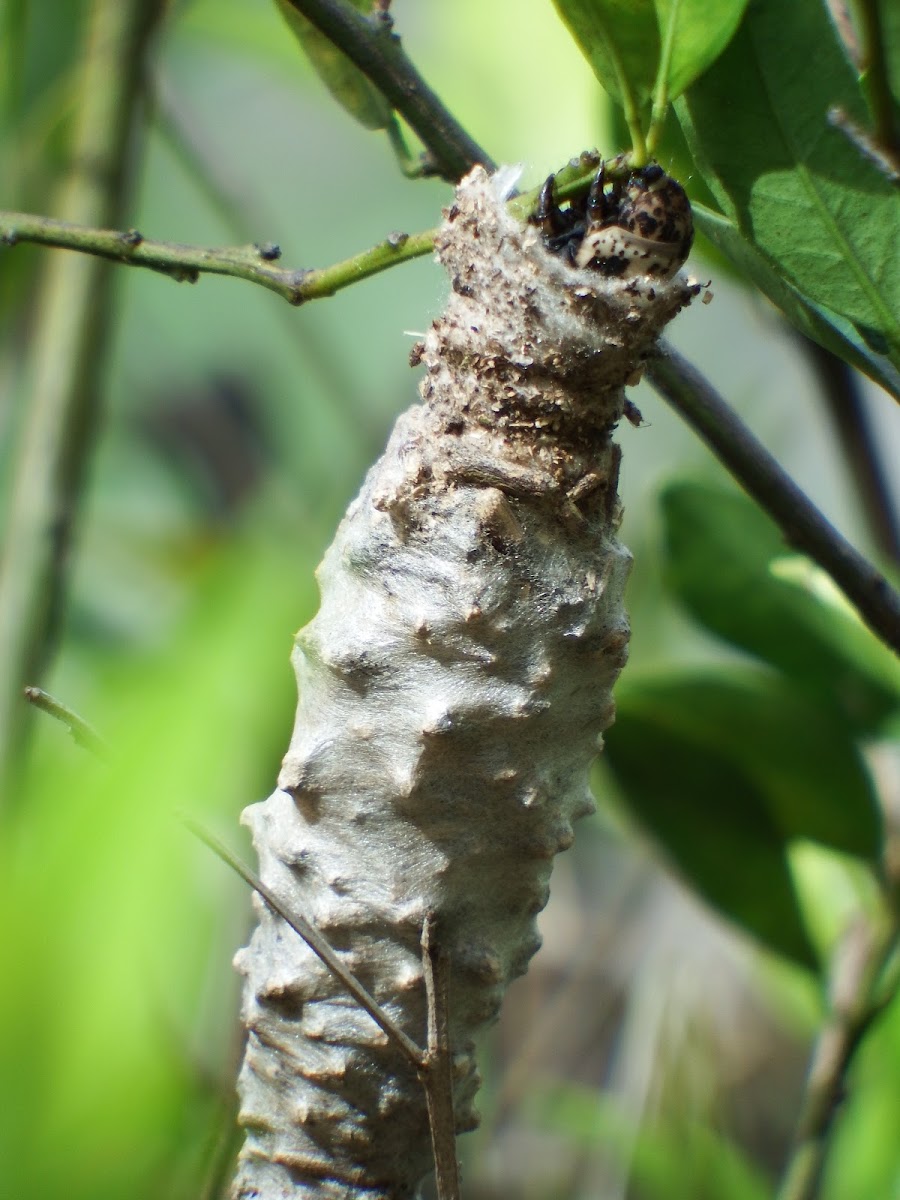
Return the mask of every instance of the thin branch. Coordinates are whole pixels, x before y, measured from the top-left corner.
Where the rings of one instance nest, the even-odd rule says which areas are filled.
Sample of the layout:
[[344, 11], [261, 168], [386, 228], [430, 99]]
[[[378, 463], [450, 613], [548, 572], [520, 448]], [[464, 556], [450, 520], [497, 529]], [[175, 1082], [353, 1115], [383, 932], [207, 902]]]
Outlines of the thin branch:
[[460, 1188], [456, 1144], [452, 1056], [449, 1027], [449, 988], [450, 962], [437, 941], [434, 913], [428, 913], [423, 926], [422, 939], [422, 953], [428, 1016], [428, 1047], [427, 1060], [420, 1074], [426, 1098], [435, 1167], [438, 1200], [459, 1200]]
[[[67, 558], [80, 505], [86, 467], [98, 424], [104, 360], [111, 317], [111, 271], [103, 263], [56, 255], [48, 262], [34, 306], [40, 317], [31, 349], [32, 395], [24, 419], [3, 538], [4, 551], [0, 571], [0, 755], [8, 787], [21, 757], [28, 711], [21, 701], [21, 688], [29, 681], [39, 681], [59, 634]], [[79, 88], [79, 110], [69, 150], [71, 162], [56, 201], [61, 212], [90, 225], [121, 221], [127, 192], [133, 130], [139, 101], [144, 61], [154, 26], [164, 7], [162, 0], [92, 0]]]
[[267, 885], [211, 832], [187, 816], [181, 815], [184, 825], [261, 896], [271, 910], [285, 921], [320, 959], [416, 1069], [426, 1097], [439, 1200], [460, 1200], [453, 1090], [453, 1072], [449, 1025], [449, 960], [437, 942], [434, 914], [427, 914], [423, 927], [421, 943], [427, 1006], [427, 1050], [423, 1051], [397, 1024], [378, 1002], [345, 966], [326, 938], [301, 915], [290, 912]]
[[710, 447], [746, 491], [780, 527], [788, 543], [811, 558], [826, 571], [859, 612], [866, 624], [896, 653], [900, 655], [900, 596], [891, 588], [884, 576], [827, 521], [824, 517], [695, 367], [682, 358], [671, 346], [665, 345], [660, 354], [647, 364], [647, 376], [653, 385]]
[[23, 692], [25, 699], [36, 708], [46, 713], [63, 724], [68, 730], [75, 742], [84, 749], [101, 758], [105, 758], [108, 753], [108, 746], [91, 725], [66, 705], [39, 687], [27, 685]]
[[271, 910], [284, 920], [302, 939], [376, 1023], [391, 1041], [420, 1073], [427, 1067], [427, 1055], [396, 1023], [377, 1001], [344, 965], [335, 951], [320, 932], [301, 915], [291, 913], [268, 886], [249, 868], [243, 863], [214, 835], [188, 817], [182, 817], [185, 826], [259, 894]]
[[[282, 257], [279, 245], [268, 242], [233, 247], [207, 248], [145, 238], [139, 231], [94, 228], [33, 214], [0, 210], [0, 247], [31, 243], [73, 250], [126, 265], [143, 267], [168, 275], [177, 282], [197, 282], [201, 274], [231, 276], [268, 288], [296, 307], [310, 300], [332, 296], [342, 289], [399, 264], [432, 253], [437, 230], [432, 229], [413, 234], [393, 232], [376, 245], [345, 260], [322, 268], [283, 268], [273, 265]], [[595, 153], [585, 153], [557, 174], [556, 195], [560, 201], [586, 188], [600, 160]], [[510, 211], [524, 221], [534, 206], [540, 188], [534, 188], [509, 200]], [[623, 169], [620, 160], [612, 160], [610, 178]]]
[[266, 287], [294, 305], [333, 295], [343, 288], [402, 262], [430, 253], [433, 248], [435, 231], [431, 230], [412, 235], [393, 233], [373, 247], [342, 262], [320, 269], [288, 269], [273, 265], [281, 256], [280, 247], [270, 242], [237, 247], [206, 248], [146, 239], [137, 230], [121, 231], [92, 228], [25, 213], [0, 212], [0, 242], [9, 246], [23, 241], [69, 249], [132, 266], [141, 266], [166, 274], [178, 282], [196, 282], [201, 274], [215, 274], [235, 277]]
[[834, 1121], [846, 1093], [848, 1072], [859, 1044], [872, 1024], [897, 993], [896, 959], [900, 930], [895, 919], [880, 936], [863, 923], [851, 927], [836, 957], [830, 990], [828, 1017], [818, 1036], [812, 1057], [793, 1146], [777, 1195], [777, 1200], [813, 1200], [818, 1194]]
[[394, 109], [404, 118], [426, 147], [438, 173], [449, 182], [457, 182], [478, 162], [491, 171], [495, 165], [485, 151], [467, 134], [419, 74], [402, 49], [399, 38], [392, 30], [392, 20], [382, 5], [369, 17], [364, 16], [345, 0], [288, 0], [291, 4], [352, 61], [382, 93]]
[[877, 437], [860, 384], [860, 378], [847, 362], [811, 339], [795, 331], [793, 335], [815, 374], [822, 399], [834, 426], [837, 445], [845, 459], [869, 527], [871, 538], [887, 560], [900, 569], [900, 528], [883, 455], [884, 446]]
[[900, 155], [900, 135], [898, 131], [895, 103], [889, 80], [884, 34], [878, 0], [855, 0], [859, 32], [859, 65], [861, 76], [861, 85], [866, 95], [874, 124], [875, 143], [894, 160]]
[[662, 136], [669, 105], [668, 82], [679, 14], [678, 3], [670, 5], [667, 24], [663, 35], [659, 62], [653, 90], [652, 106], [650, 124], [647, 136], [647, 154], [652, 158], [655, 154], [660, 140]]

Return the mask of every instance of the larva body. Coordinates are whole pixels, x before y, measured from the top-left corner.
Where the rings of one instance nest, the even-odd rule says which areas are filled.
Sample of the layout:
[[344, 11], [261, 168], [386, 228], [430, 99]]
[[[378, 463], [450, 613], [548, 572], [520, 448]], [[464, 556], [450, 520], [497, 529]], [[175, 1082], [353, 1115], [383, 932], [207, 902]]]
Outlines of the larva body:
[[[400, 417], [385, 453], [353, 502], [319, 571], [321, 611], [298, 637], [294, 659], [300, 695], [294, 734], [274, 795], [246, 811], [267, 885], [319, 928], [367, 988], [421, 1046], [426, 1038], [420, 939], [425, 914], [432, 911], [451, 965], [450, 1008], [458, 1129], [473, 1128], [477, 1081], [472, 1037], [497, 1015], [505, 989], [538, 949], [535, 918], [546, 902], [552, 858], [572, 842], [574, 820], [592, 810], [587, 774], [602, 732], [613, 720], [611, 688], [625, 661], [629, 629], [621, 600], [631, 557], [616, 540], [618, 452], [611, 435], [623, 412], [625, 389], [665, 324], [695, 291], [683, 280], [611, 279], [577, 268], [547, 252], [538, 229], [512, 220], [486, 174], [478, 168], [462, 184], [440, 233], [437, 252], [453, 283], [449, 303], [414, 356], [426, 366], [419, 405]], [[244, 1011], [249, 1041], [240, 1080], [241, 1119], [248, 1133], [232, 1194], [242, 1200], [399, 1200], [412, 1195], [431, 1162], [425, 1099], [414, 1071], [300, 939], [261, 904], [258, 928], [236, 962], [246, 981]]]

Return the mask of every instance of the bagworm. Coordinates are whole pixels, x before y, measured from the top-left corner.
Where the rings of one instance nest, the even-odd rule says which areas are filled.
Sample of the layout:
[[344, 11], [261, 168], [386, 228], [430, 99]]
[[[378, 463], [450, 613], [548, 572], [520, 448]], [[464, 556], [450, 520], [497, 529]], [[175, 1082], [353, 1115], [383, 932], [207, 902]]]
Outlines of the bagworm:
[[[699, 289], [677, 273], [690, 243], [690, 211], [680, 187], [653, 167], [608, 191], [601, 178], [585, 201], [559, 209], [547, 187], [533, 222], [522, 224], [509, 215], [499, 185], [478, 167], [462, 183], [440, 229], [436, 251], [453, 284], [445, 311], [412, 356], [425, 365], [420, 404], [400, 416], [382, 459], [373, 467], [318, 570], [321, 609], [297, 638], [293, 659], [300, 691], [294, 734], [273, 796], [246, 809], [264, 880], [285, 905], [317, 926], [356, 976], [418, 1045], [425, 1045], [426, 1012], [420, 943], [424, 918], [431, 912], [450, 963], [450, 1025], [458, 1131], [474, 1128], [477, 1079], [473, 1039], [497, 1015], [505, 991], [539, 947], [535, 918], [547, 902], [552, 858], [573, 841], [573, 822], [593, 809], [588, 770], [614, 714], [611, 689], [626, 659], [629, 629], [622, 599], [631, 556], [617, 540], [619, 450], [612, 437], [626, 406], [624, 393], [666, 324]], [[432, 1165], [426, 1103], [416, 1072], [299, 937], [260, 901], [257, 928], [235, 962], [245, 981], [246, 1052], [239, 1083], [245, 1140], [233, 1189], [236, 1200], [395, 1200], [412, 1196]]]

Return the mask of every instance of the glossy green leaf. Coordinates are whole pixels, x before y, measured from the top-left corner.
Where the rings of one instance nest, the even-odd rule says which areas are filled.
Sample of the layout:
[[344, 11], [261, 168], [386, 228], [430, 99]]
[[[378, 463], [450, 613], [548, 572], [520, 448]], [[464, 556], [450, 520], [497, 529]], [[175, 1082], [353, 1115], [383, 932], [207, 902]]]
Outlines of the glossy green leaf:
[[[287, 0], [276, 0], [279, 9], [309, 59], [311, 64], [336, 100], [365, 128], [375, 130], [387, 128], [392, 121], [392, 108], [383, 96], [357, 67], [323, 34]], [[368, 13], [372, 6], [371, 0], [351, 0], [355, 8]]]
[[867, 118], [859, 87], [820, 0], [757, 0], [722, 56], [675, 106], [693, 153], [723, 212], [750, 242], [806, 297], [854, 323], [868, 345], [900, 366], [900, 194], [875, 166], [864, 160], [845, 136], [828, 124], [827, 113], [835, 104], [864, 126]]
[[719, 57], [735, 33], [747, 6], [747, 0], [717, 0], [714, 5], [705, 0], [654, 0], [663, 44], [672, 43], [665, 73], [666, 94], [669, 100], [677, 98]]
[[629, 91], [640, 105], [649, 104], [656, 88], [662, 57], [666, 59], [664, 69], [666, 97], [670, 100], [681, 94], [722, 52], [738, 26], [748, 0], [720, 0], [712, 7], [704, 0], [554, 0], [557, 9], [605, 89], [620, 102]]
[[657, 18], [653, 0], [553, 0], [561, 17], [590, 64], [597, 78], [610, 95], [621, 102], [628, 93], [632, 94], [640, 105], [650, 102], [658, 65], [661, 46]]
[[[760, 290], [782, 313], [795, 328], [853, 366], [900, 400], [900, 373], [886, 357], [873, 351], [850, 322], [799, 293], [754, 245], [744, 237], [731, 220], [715, 209], [716, 203], [692, 157], [679, 122], [671, 111], [656, 151], [659, 161], [666, 163], [669, 173], [686, 183], [689, 192], [700, 251], [713, 273], [713, 286], [724, 275], [748, 282]], [[613, 109], [614, 142], [626, 144], [628, 131], [619, 111]]]
[[671, 705], [635, 688], [622, 686], [617, 695], [617, 721], [606, 738], [605, 759], [615, 775], [628, 808], [664, 850], [688, 883], [713, 906], [776, 952], [806, 966], [816, 966], [815, 954], [804, 925], [786, 854], [786, 840], [773, 819], [762, 788], [727, 751], [713, 745], [703, 733], [681, 729]]
[[695, 225], [731, 262], [740, 272], [775, 304], [794, 327], [858, 369], [900, 401], [900, 373], [887, 358], [873, 351], [850, 322], [810, 300], [787, 282], [763, 255], [746, 239], [729, 219], [696, 202], [692, 202]]
[[626, 713], [633, 704], [645, 715], [652, 714], [665, 730], [682, 736], [686, 742], [726, 758], [752, 784], [772, 826], [782, 840], [808, 839], [843, 853], [877, 862], [882, 850], [882, 823], [872, 780], [853, 737], [832, 708], [816, 703], [809, 695], [770, 671], [732, 668], [669, 678], [649, 679], [621, 688]]
[[665, 488], [660, 499], [664, 518], [668, 584], [693, 617], [713, 633], [788, 673], [800, 684], [832, 707], [856, 734], [874, 733], [900, 706], [900, 666], [852, 612], [821, 571], [786, 548], [779, 530], [754, 504], [740, 494], [706, 484], [679, 481]]

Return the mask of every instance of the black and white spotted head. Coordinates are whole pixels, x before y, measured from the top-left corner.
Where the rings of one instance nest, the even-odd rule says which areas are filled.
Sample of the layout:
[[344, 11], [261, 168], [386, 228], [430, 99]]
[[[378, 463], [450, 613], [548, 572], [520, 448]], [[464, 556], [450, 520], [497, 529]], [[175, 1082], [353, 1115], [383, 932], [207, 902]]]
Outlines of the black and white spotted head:
[[693, 242], [693, 225], [690, 205], [684, 189], [658, 166], [654, 164], [631, 174], [619, 190], [614, 190], [608, 199], [608, 216], [599, 222], [589, 222], [575, 256], [575, 266], [595, 268], [607, 276], [621, 278], [646, 277], [658, 279], [670, 279], [685, 262]]
[[576, 267], [590, 269], [611, 278], [629, 279], [642, 278], [661, 280], [672, 278], [686, 261], [693, 239], [693, 227], [690, 204], [683, 188], [656, 164], [651, 164], [607, 185], [602, 163], [588, 194], [560, 210], [554, 199], [552, 177], [545, 183], [532, 221], [542, 229], [548, 249], [567, 258]]

